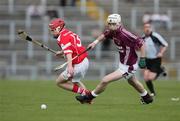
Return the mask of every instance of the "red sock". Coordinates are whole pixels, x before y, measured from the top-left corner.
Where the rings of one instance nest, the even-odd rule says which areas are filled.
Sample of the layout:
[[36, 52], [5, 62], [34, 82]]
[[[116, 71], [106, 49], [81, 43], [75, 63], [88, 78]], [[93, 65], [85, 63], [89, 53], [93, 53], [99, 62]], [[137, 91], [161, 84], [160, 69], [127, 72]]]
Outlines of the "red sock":
[[76, 84], [73, 85], [73, 90], [72, 91], [79, 94], [86, 95], [89, 91], [85, 89], [80, 87]]
[[73, 87], [72, 92], [77, 93], [78, 91], [79, 86], [76, 84], [74, 84]]

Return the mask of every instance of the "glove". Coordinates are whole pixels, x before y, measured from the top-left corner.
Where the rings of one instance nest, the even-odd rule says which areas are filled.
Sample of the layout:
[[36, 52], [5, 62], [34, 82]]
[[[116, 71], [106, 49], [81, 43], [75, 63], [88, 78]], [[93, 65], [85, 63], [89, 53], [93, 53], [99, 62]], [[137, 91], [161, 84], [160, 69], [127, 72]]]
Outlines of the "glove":
[[141, 69], [143, 69], [147, 66], [146, 65], [145, 57], [140, 57], [139, 63], [138, 64]]

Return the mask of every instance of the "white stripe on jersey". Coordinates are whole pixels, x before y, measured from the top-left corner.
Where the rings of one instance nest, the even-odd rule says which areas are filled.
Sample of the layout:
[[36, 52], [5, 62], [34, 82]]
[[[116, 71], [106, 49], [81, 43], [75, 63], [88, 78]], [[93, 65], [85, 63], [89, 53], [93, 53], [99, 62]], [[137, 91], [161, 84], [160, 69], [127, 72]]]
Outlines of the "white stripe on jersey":
[[163, 45], [167, 47], [168, 45], [168, 44], [161, 35], [155, 32], [153, 32], [152, 35], [156, 37], [161, 43]]
[[61, 38], [61, 34], [60, 34], [57, 39], [58, 43], [60, 42]]
[[63, 50], [72, 45], [71, 44], [70, 42], [65, 45], [61, 44], [63, 45], [61, 45], [62, 49]]
[[66, 53], [72, 53], [72, 51], [70, 50], [66, 50], [62, 52]]
[[126, 54], [124, 58], [124, 64], [126, 65], [129, 57], [130, 51], [130, 47], [126, 46]]
[[[78, 49], [77, 47], [80, 47], [81, 45], [79, 46], [79, 44], [76, 42], [77, 39], [80, 41], [80, 39], [79, 38], [76, 39], [75, 37], [76, 34], [72, 34], [70, 35], [73, 39], [74, 40], [74, 44], [77, 45], [77, 47], [75, 47], [76, 53], [79, 54]], [[77, 58], [79, 62], [79, 58]], [[78, 37], [78, 36], [77, 36]]]
[[138, 37], [132, 33], [123, 28], [122, 31], [123, 33], [124, 31], [125, 35], [128, 35], [134, 39], [138, 39]]
[[73, 32], [70, 31], [66, 33], [62, 36], [67, 36], [69, 34]]

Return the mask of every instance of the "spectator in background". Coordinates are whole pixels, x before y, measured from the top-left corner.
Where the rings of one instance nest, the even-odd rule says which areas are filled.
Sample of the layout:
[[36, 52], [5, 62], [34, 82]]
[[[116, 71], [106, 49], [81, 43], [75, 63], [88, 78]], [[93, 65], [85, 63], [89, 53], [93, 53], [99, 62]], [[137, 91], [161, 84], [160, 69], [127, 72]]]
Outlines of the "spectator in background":
[[162, 15], [161, 13], [161, 18], [162, 26], [166, 29], [171, 30], [172, 26], [171, 25], [171, 20], [169, 16], [165, 13], [163, 13]]
[[145, 12], [142, 18], [143, 24], [146, 23], [150, 23], [151, 21], [151, 17], [152, 13], [151, 13], [147, 11], [148, 12]]
[[151, 22], [154, 27], [160, 27], [161, 25], [161, 18], [160, 14], [156, 13], [152, 14], [151, 18]]
[[153, 27], [153, 28], [162, 27], [163, 27], [168, 30], [171, 30], [172, 26], [171, 24], [171, 20], [169, 16], [165, 13], [160, 14], [158, 13], [151, 14], [150, 12], [145, 12], [142, 18], [143, 24], [147, 23], [151, 23]]
[[43, 5], [30, 5], [29, 7], [28, 5], [27, 11], [27, 15], [31, 17], [43, 17], [41, 16], [45, 15], [45, 9]]
[[42, 19], [45, 15], [46, 11], [45, 10], [45, 5], [43, 4], [38, 5], [34, 4], [33, 5], [29, 5], [26, 10], [26, 19], [25, 24], [26, 28], [30, 28], [32, 23], [31, 24], [31, 19], [36, 19], [34, 18], [38, 19]]

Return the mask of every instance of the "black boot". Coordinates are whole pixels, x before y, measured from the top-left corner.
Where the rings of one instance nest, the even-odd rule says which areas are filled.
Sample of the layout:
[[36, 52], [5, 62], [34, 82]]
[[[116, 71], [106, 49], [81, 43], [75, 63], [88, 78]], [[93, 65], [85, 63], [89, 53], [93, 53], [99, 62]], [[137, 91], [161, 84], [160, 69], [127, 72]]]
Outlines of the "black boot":
[[81, 104], [87, 103], [92, 104], [92, 100], [95, 98], [91, 93], [88, 95], [82, 95], [84, 96], [80, 95], [75, 97], [77, 101], [78, 100]]
[[148, 104], [153, 102], [153, 98], [147, 93], [145, 96], [141, 96], [141, 102], [144, 104]]

